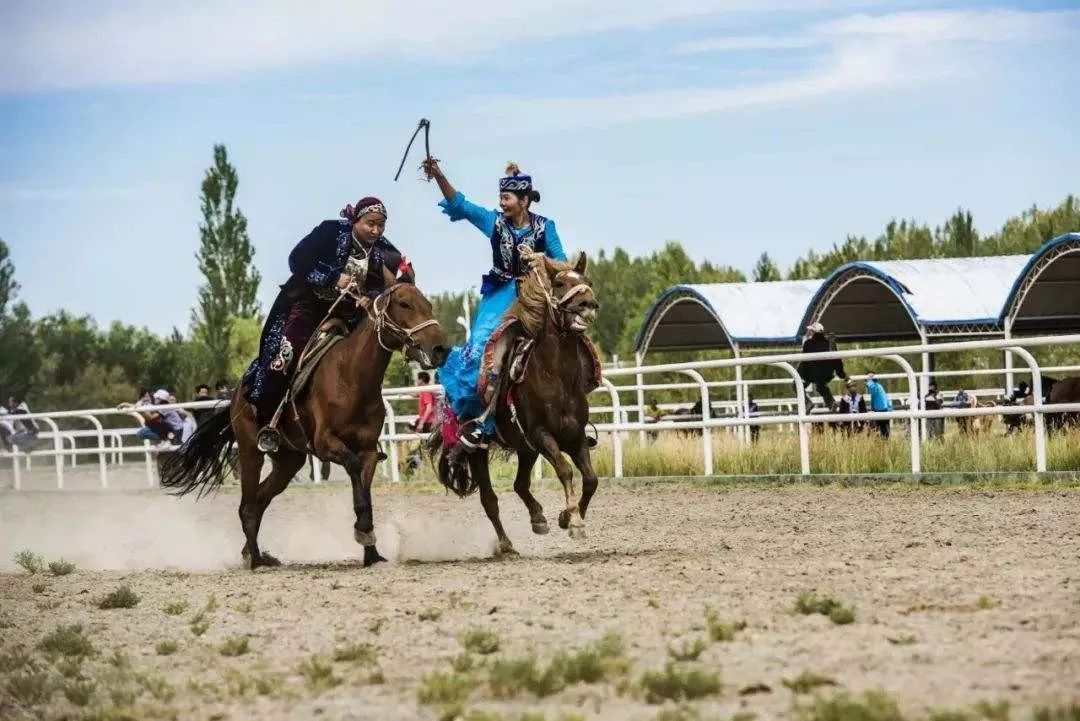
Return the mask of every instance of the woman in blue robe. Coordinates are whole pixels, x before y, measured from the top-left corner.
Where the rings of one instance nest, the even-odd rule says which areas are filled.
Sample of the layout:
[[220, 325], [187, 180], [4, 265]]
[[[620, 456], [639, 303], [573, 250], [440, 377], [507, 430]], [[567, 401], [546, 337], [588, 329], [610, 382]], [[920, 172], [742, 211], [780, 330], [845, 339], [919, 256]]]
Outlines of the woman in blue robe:
[[[281, 289], [267, 316], [261, 336], [259, 354], [244, 374], [242, 384], [246, 390], [246, 398], [255, 406], [258, 421], [262, 427], [258, 439], [259, 449], [269, 453], [277, 449], [280, 438], [273, 421], [296, 363], [316, 328], [342, 293], [350, 289], [362, 289], [363, 297], [374, 298], [385, 289], [384, 267], [394, 276], [408, 264], [401, 253], [383, 234], [387, 218], [386, 206], [375, 197], [364, 197], [354, 206], [350, 204], [340, 212], [341, 220], [324, 220], [295, 246], [288, 259], [291, 276]], [[344, 300], [335, 307], [334, 314], [344, 316], [347, 321], [357, 322], [361, 316], [360, 301]]]
[[488, 413], [478, 395], [480, 365], [488, 340], [516, 298], [518, 279], [524, 274], [518, 248], [522, 244], [553, 259], [565, 261], [566, 256], [553, 221], [530, 211], [532, 203], [539, 202], [540, 196], [533, 186], [531, 176], [522, 173], [516, 164], [508, 164], [505, 177], [499, 180], [499, 212], [471, 203], [447, 179], [436, 160], [431, 159], [424, 162], [424, 171], [436, 181], [444, 197], [439, 205], [452, 222], [467, 220], [488, 239], [492, 250], [492, 269], [482, 277], [481, 299], [471, 326], [469, 340], [451, 351], [446, 362], [437, 372], [449, 405], [461, 427], [461, 443], [467, 449], [484, 448], [494, 432], [494, 415]]

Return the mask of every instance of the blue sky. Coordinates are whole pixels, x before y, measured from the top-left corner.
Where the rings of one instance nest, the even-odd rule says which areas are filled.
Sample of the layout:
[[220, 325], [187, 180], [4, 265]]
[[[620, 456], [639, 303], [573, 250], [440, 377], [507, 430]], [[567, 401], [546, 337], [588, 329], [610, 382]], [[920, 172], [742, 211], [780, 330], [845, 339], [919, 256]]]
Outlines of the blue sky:
[[810, 247], [825, 248], [850, 233], [876, 235], [892, 216], [940, 222], [958, 206], [970, 208], [984, 233], [1030, 204], [1049, 205], [1080, 189], [1080, 10], [1075, 2], [1006, 3], [845, 0], [548, 0], [544, 3], [414, 2], [40, 2], [17, 0], [0, 4], [0, 235], [11, 249], [22, 298], [37, 317], [60, 308], [164, 331], [187, 328], [200, 279], [196, 264], [199, 184], [216, 142], [225, 142], [240, 176], [238, 204], [248, 217], [266, 308], [287, 275], [286, 254], [310, 228], [364, 194], [380, 195], [391, 208], [387, 235], [413, 258], [422, 288], [432, 292], [476, 286], [490, 259], [485, 239], [465, 224], [450, 225], [436, 209], [437, 189], [411, 168], [391, 182], [402, 150], [419, 117], [431, 118], [433, 151], [456, 186], [478, 202], [495, 203], [497, 177], [511, 158], [534, 175], [544, 200], [536, 209], [556, 220], [565, 246], [594, 252], [619, 246], [642, 254], [676, 238], [696, 257], [749, 270], [763, 250], [786, 266]]

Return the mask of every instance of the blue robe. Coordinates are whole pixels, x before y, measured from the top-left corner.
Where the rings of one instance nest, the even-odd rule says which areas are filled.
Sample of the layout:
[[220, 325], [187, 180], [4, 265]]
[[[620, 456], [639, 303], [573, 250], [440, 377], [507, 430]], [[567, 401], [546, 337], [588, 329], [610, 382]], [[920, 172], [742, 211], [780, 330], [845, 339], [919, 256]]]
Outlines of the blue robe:
[[[438, 370], [438, 377], [444, 388], [447, 399], [457, 418], [462, 421], [478, 417], [485, 410], [477, 392], [481, 359], [488, 340], [516, 298], [517, 284], [516, 250], [500, 236], [500, 230], [509, 231], [516, 242], [526, 242], [535, 248], [539, 245], [547, 256], [565, 262], [566, 256], [553, 221], [530, 213], [530, 224], [524, 228], [515, 228], [495, 211], [475, 205], [458, 192], [453, 199], [440, 201], [439, 205], [452, 222], [467, 220], [490, 240], [494, 267], [483, 278], [480, 301], [472, 322], [469, 341], [452, 349], [445, 364]], [[489, 433], [494, 432], [494, 418], [489, 416], [484, 429]]]
[[[284, 378], [291, 369], [290, 361], [303, 350], [313, 328], [308, 328], [309, 323], [298, 323], [291, 338], [286, 332], [287, 321], [296, 307], [301, 306], [312, 323], [317, 323], [327, 312], [338, 295], [335, 286], [349, 258], [353, 243], [351, 222], [343, 220], [325, 220], [317, 226], [294, 247], [288, 259], [291, 276], [281, 289], [266, 318], [260, 341], [260, 353], [244, 374], [242, 382], [247, 389], [247, 399], [262, 406], [276, 405], [284, 388]], [[403, 256], [385, 237], [380, 237], [368, 251], [369, 262], [364, 294], [373, 298], [385, 290], [384, 266], [395, 276]], [[338, 304], [349, 320], [355, 321], [363, 315], [352, 302]]]

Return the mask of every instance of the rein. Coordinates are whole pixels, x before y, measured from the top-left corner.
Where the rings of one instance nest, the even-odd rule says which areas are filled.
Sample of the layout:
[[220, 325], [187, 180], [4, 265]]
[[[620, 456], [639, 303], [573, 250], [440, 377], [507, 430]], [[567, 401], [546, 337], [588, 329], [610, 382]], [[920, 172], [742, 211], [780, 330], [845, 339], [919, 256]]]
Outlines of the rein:
[[[395, 349], [388, 346], [383, 338], [383, 331], [387, 330], [402, 336], [402, 350], [407, 347], [419, 348], [412, 335], [431, 326], [440, 326], [439, 321], [434, 318], [429, 319], [409, 328], [404, 328], [388, 316], [388, 309], [389, 297], [395, 289], [402, 285], [396, 284], [383, 293], [376, 297], [372, 304], [372, 319], [375, 325], [377, 339], [381, 347], [388, 352], [393, 353]], [[425, 361], [431, 361], [421, 347], [420, 352], [424, 357]], [[380, 300], [384, 301], [381, 308], [379, 304]]]
[[[542, 253], [537, 252], [522, 243], [517, 247], [521, 259], [529, 265], [529, 273], [533, 275], [542, 291], [548, 306], [549, 315], [554, 324], [561, 330], [565, 330], [559, 320], [558, 313], [565, 310], [564, 306], [580, 293], [591, 290], [591, 286], [586, 283], [580, 283], [570, 288], [560, 297], [556, 298], [551, 291], [549, 282], [536, 259], [542, 257]], [[556, 277], [571, 272], [563, 270], [559, 272]]]

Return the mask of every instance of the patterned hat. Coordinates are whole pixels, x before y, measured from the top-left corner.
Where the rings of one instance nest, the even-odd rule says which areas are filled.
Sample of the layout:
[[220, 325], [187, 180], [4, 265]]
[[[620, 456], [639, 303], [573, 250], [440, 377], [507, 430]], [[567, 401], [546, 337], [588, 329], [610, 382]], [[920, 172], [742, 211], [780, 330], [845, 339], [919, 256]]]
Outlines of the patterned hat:
[[340, 216], [354, 223], [363, 216], [370, 213], [379, 213], [388, 218], [388, 213], [385, 205], [378, 198], [371, 196], [367, 196], [358, 201], [355, 206], [349, 204], [340, 212]]
[[506, 176], [501, 178], [499, 182], [499, 188], [500, 192], [519, 192], [530, 193], [533, 188], [531, 176], [521, 173], [520, 169], [517, 164], [511, 161], [506, 168]]

